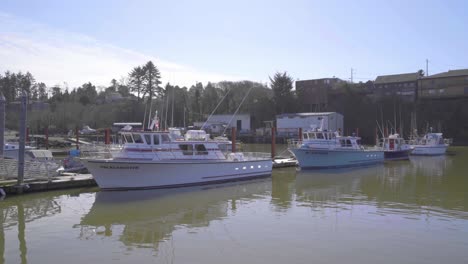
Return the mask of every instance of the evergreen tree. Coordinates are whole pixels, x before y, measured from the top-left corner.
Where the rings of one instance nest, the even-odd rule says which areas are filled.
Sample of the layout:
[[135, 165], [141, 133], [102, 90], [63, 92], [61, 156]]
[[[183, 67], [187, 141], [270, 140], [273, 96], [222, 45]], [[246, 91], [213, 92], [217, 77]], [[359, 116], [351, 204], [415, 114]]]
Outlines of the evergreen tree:
[[273, 78], [269, 77], [271, 83], [271, 87], [273, 91], [273, 99], [275, 103], [276, 107], [277, 114], [283, 113], [287, 113], [289, 111], [293, 110], [294, 106], [293, 102], [294, 100], [292, 89], [293, 87], [293, 78], [287, 74], [287, 72], [282, 73], [276, 72]]

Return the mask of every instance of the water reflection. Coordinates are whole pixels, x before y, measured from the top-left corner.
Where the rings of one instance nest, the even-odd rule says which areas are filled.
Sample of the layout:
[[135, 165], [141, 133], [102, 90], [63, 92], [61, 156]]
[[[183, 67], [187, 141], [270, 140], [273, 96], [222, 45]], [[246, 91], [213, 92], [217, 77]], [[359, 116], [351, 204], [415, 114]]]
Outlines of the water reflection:
[[319, 206], [334, 207], [340, 207], [340, 205], [358, 201], [364, 197], [360, 194], [361, 182], [363, 178], [377, 175], [382, 170], [383, 166], [373, 166], [371, 167], [349, 169], [328, 170], [316, 171], [298, 171], [296, 175], [296, 200], [301, 203], [302, 206], [306, 205], [315, 207]]
[[106, 192], [100, 192], [96, 194], [96, 199], [89, 213], [82, 219], [80, 226], [83, 240], [96, 236], [114, 236], [113, 229], [123, 227], [123, 231], [119, 235], [119, 240], [127, 246], [146, 247], [157, 249], [159, 242], [170, 239], [172, 233], [179, 228], [187, 228], [208, 227], [211, 221], [225, 218], [231, 213], [235, 212], [240, 203], [246, 202], [269, 195], [271, 190], [271, 181], [267, 179], [262, 180], [198, 187], [164, 190], [157, 190]]
[[44, 218], [53, 216], [62, 212], [61, 207], [53, 195], [58, 193], [52, 193], [54, 194], [44, 195], [43, 194], [18, 197], [3, 200], [0, 205], [0, 217], [1, 221], [0, 232], [0, 263], [5, 263], [5, 231], [13, 230], [14, 226], [17, 226], [17, 236], [19, 244], [19, 255], [21, 263], [27, 263], [27, 241], [26, 226], [27, 224]]
[[[62, 255], [81, 261], [79, 255], [100, 245], [98, 254], [87, 256], [90, 263], [99, 262], [99, 253], [104, 259], [119, 258], [124, 255], [138, 259], [138, 250], [149, 252], [162, 258], [170, 251], [190, 258], [203, 247], [212, 247], [219, 242], [222, 255], [229, 251], [248, 253], [244, 257], [246, 262], [252, 258], [275, 260], [275, 253], [285, 249], [304, 259], [311, 260], [318, 254], [309, 249], [320, 249], [320, 253], [333, 258], [341, 250], [344, 261], [348, 258], [349, 241], [355, 241], [364, 249], [374, 246], [379, 254], [422, 244], [420, 248], [415, 249], [430, 255], [433, 250], [426, 246], [432, 244], [433, 248], [456, 253], [468, 243], [463, 233], [467, 231], [468, 209], [468, 179], [465, 175], [468, 168], [468, 151], [453, 156], [431, 157], [413, 157], [408, 161], [400, 161], [372, 167], [340, 170], [310, 171], [298, 171], [294, 168], [275, 170], [271, 179], [266, 179], [218, 185], [166, 190], [115, 192], [68, 191], [12, 197], [0, 202], [0, 263], [25, 263], [29, 260], [44, 262], [50, 258], [50, 251], [70, 249]], [[451, 243], [455, 238], [457, 242], [445, 248], [438, 248], [433, 245]], [[394, 235], [396, 229], [405, 231], [403, 236]], [[202, 251], [198, 257], [203, 258], [209, 253]], [[433, 240], [428, 236], [434, 233], [437, 237]], [[49, 239], [58, 241], [53, 247]], [[463, 259], [458, 255], [453, 255], [455, 260]], [[193, 240], [203, 245], [192, 245]], [[414, 254], [414, 260], [420, 255]]]

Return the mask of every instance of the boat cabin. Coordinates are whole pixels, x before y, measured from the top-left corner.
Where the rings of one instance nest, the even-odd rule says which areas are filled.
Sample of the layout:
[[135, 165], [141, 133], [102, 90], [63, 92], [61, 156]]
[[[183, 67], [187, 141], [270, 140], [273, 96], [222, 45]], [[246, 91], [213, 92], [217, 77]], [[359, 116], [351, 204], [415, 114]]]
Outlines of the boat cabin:
[[338, 132], [322, 131], [307, 131], [302, 134], [303, 139], [302, 140], [302, 144], [308, 148], [325, 149], [361, 149], [361, 143], [359, 137], [349, 136], [341, 136]]
[[217, 142], [204, 140], [186, 140], [174, 139], [169, 132], [161, 132], [142, 131], [138, 132], [122, 132], [121, 135], [124, 145], [121, 152], [113, 154], [115, 158], [155, 160], [182, 159], [225, 159], [225, 156], [220, 149]]

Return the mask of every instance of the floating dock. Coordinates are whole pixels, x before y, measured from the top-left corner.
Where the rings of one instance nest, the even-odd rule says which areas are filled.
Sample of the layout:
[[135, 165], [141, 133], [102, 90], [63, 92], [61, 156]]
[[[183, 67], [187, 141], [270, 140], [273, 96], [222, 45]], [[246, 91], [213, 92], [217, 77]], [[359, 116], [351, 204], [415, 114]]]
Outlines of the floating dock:
[[[25, 180], [23, 188], [22, 193], [38, 192], [74, 188], [93, 187], [98, 186], [90, 174], [70, 174], [66, 175], [52, 178], [50, 181], [42, 179], [33, 179]], [[16, 180], [2, 180], [0, 183], [0, 187], [7, 195], [12, 194], [19, 194], [19, 188], [16, 186], [17, 182]]]

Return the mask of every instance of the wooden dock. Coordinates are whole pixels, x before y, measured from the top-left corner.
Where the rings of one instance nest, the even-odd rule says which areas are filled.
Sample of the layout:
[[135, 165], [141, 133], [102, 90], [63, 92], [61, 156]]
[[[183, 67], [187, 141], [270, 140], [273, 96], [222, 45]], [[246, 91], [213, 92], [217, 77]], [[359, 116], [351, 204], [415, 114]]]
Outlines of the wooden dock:
[[[97, 185], [93, 178], [91, 174], [70, 174], [53, 178], [49, 181], [40, 179], [34, 180], [36, 179], [25, 180], [24, 184], [23, 193], [37, 192], [55, 190], [74, 188], [93, 187]], [[0, 182], [0, 188], [2, 188], [7, 195], [19, 194], [16, 180], [5, 180]]]

